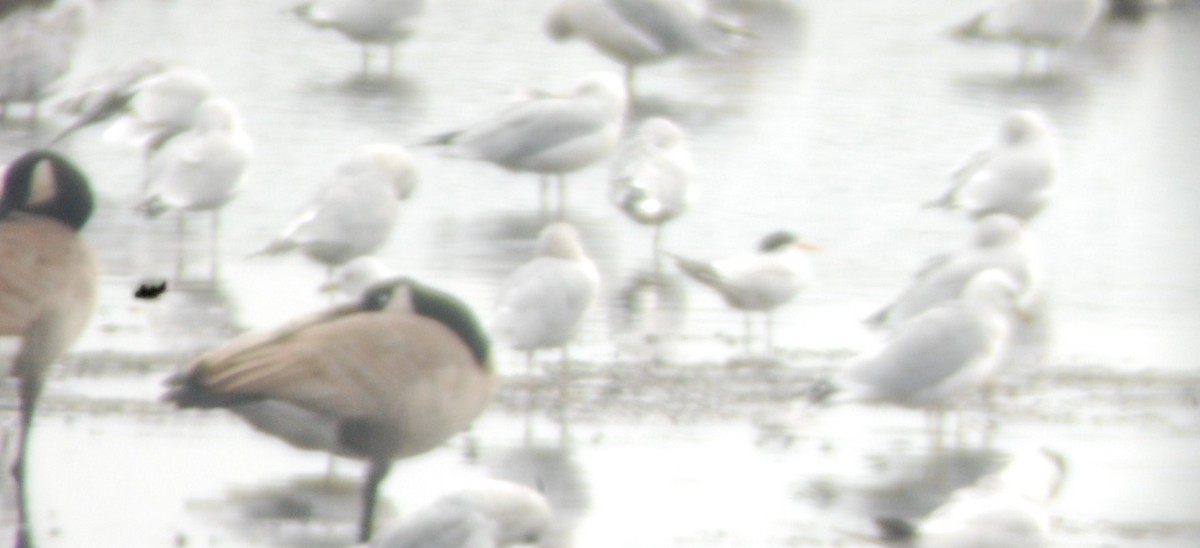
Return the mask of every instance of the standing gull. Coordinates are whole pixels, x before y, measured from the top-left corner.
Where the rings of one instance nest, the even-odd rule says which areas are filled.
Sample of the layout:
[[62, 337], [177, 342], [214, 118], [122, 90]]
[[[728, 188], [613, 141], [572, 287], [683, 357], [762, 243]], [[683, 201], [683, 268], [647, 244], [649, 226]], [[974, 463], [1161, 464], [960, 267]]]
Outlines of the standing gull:
[[56, 101], [55, 110], [73, 119], [48, 142], [46, 146], [52, 146], [82, 128], [108, 120], [130, 109], [132, 101], [145, 81], [168, 70], [168, 66], [161, 62], [153, 59], [138, 59], [93, 73], [80, 84], [75, 86]]
[[389, 240], [399, 215], [401, 202], [409, 198], [417, 183], [417, 174], [409, 153], [401, 147], [385, 144], [373, 144], [360, 147], [344, 157], [317, 190], [315, 194], [277, 238], [259, 253], [274, 254], [297, 250], [328, 268], [327, 281], [332, 277], [334, 269], [356, 258], [374, 253]]
[[417, 29], [417, 22], [425, 9], [426, 0], [319, 0], [297, 6], [293, 11], [306, 22], [317, 28], [332, 28], [351, 40], [361, 45], [362, 65], [362, 74], [365, 78], [369, 72], [369, 49], [373, 44], [387, 47], [388, 78], [394, 77], [397, 44], [411, 37]]
[[637, 223], [654, 225], [653, 249], [656, 259], [660, 247], [662, 226], [682, 213], [690, 200], [692, 179], [696, 170], [682, 130], [665, 118], [651, 118], [641, 124], [634, 139], [618, 150], [611, 171], [611, 196], [614, 203]]
[[539, 348], [562, 348], [562, 368], [559, 387], [563, 405], [565, 406], [569, 380], [569, 359], [566, 345], [578, 332], [588, 311], [596, 300], [599, 283], [597, 268], [585, 252], [576, 229], [568, 223], [558, 222], [549, 225], [541, 231], [536, 245], [535, 258], [515, 270], [504, 282], [492, 326], [492, 332], [513, 347], [526, 353], [528, 373], [533, 374], [534, 354]]
[[727, 48], [731, 27], [711, 17], [692, 3], [682, 0], [561, 0], [547, 17], [546, 30], [554, 40], [563, 41], [578, 36], [587, 41], [602, 53], [621, 64], [625, 70], [625, 90], [631, 100], [635, 97], [634, 84], [636, 70], [639, 66], [658, 62], [681, 55], [724, 52]]
[[676, 256], [676, 263], [685, 274], [717, 291], [728, 305], [745, 313], [745, 343], [749, 345], [750, 331], [750, 312], [761, 311], [766, 315], [767, 347], [773, 349], [773, 313], [776, 308], [791, 301], [799, 292], [810, 284], [813, 276], [812, 265], [806, 252], [818, 249], [814, 244], [802, 240], [790, 232], [778, 231], [770, 234], [762, 240], [757, 251], [708, 262], [694, 260]]
[[77, 49], [87, 25], [92, 7], [89, 0], [59, 0], [55, 2], [30, 3], [13, 9], [7, 5], [2, 9], [12, 12], [0, 15], [0, 119], [5, 118], [10, 103], [30, 103], [31, 109], [30, 120], [37, 121], [40, 101], [50, 94], [54, 87], [70, 69]]
[[104, 131], [103, 138], [107, 141], [140, 149], [148, 159], [171, 138], [192, 128], [195, 124], [199, 106], [213, 96], [212, 83], [206, 74], [198, 70], [185, 67], [171, 67], [136, 80], [127, 94], [131, 94], [123, 113]]
[[953, 184], [944, 195], [926, 206], [961, 210], [976, 218], [992, 213], [1006, 213], [1027, 221], [1037, 216], [1046, 206], [1053, 195], [1053, 185], [1058, 169], [1058, 153], [1056, 143], [1047, 123], [1041, 115], [1029, 110], [1019, 110], [1011, 113], [1002, 124], [998, 142], [970, 156], [952, 176]]
[[816, 400], [877, 402], [927, 409], [932, 413], [934, 442], [940, 442], [942, 411], [983, 385], [993, 373], [1007, 346], [1015, 316], [1024, 313], [1018, 308], [1019, 290], [1016, 282], [1001, 269], [989, 269], [975, 275], [957, 299], [946, 301], [898, 325], [877, 350], [865, 352], [842, 368], [831, 382], [816, 392]]
[[1020, 50], [1020, 73], [1025, 74], [1031, 69], [1033, 53], [1038, 48], [1044, 49], [1045, 67], [1049, 69], [1052, 56], [1056, 48], [1078, 41], [1089, 31], [1101, 14], [1102, 0], [997, 0], [987, 9], [957, 26], [953, 32], [956, 37], [969, 40], [1002, 41], [1016, 42]]
[[170, 378], [167, 398], [183, 408], [228, 408], [257, 428], [304, 449], [323, 450], [368, 461], [363, 488], [358, 540], [365, 543], [372, 535], [378, 489], [395, 460], [426, 453], [469, 426], [485, 409], [494, 387], [488, 340], [468, 307], [457, 298], [403, 277], [377, 283], [356, 303], [339, 306], [294, 321], [272, 331], [245, 335], [200, 356], [184, 371]]
[[219, 273], [218, 244], [221, 208], [232, 199], [241, 186], [244, 173], [252, 153], [251, 141], [232, 102], [222, 98], [207, 99], [197, 109], [194, 125], [191, 129], [172, 138], [151, 156], [145, 196], [138, 207], [152, 217], [157, 216], [168, 210], [174, 210], [179, 212], [180, 259], [178, 275], [182, 275], [184, 226], [185, 212], [196, 211], [209, 211], [212, 215], [210, 246], [213, 278]]
[[542, 176], [542, 206], [544, 210], [547, 177], [554, 176], [557, 180], [560, 216], [565, 208], [565, 175], [593, 164], [606, 157], [615, 149], [621, 134], [626, 107], [626, 95], [617, 77], [608, 73], [594, 73], [587, 76], [567, 95], [542, 94], [511, 104], [493, 116], [469, 127], [432, 138], [426, 144], [445, 146], [451, 155], [490, 162], [509, 170], [536, 173]]
[[22, 156], [5, 168], [0, 195], [0, 337], [18, 337], [21, 343], [12, 363], [12, 375], [19, 378], [20, 436], [14, 472], [16, 479], [19, 520], [18, 546], [30, 546], [26, 493], [27, 446], [37, 403], [51, 365], [84, 330], [93, 311], [98, 291], [98, 266], [92, 251], [78, 234], [92, 213], [93, 199], [87, 178], [65, 158], [49, 151], [33, 151]]
[[914, 276], [909, 286], [891, 303], [867, 319], [868, 324], [883, 327], [896, 326], [940, 303], [957, 298], [974, 275], [989, 268], [999, 268], [1011, 276], [1018, 284], [1022, 306], [1028, 310], [1040, 299], [1041, 291], [1042, 268], [1039, 247], [1034, 238], [1015, 217], [997, 212], [976, 221], [974, 237], [964, 248], [933, 257]]

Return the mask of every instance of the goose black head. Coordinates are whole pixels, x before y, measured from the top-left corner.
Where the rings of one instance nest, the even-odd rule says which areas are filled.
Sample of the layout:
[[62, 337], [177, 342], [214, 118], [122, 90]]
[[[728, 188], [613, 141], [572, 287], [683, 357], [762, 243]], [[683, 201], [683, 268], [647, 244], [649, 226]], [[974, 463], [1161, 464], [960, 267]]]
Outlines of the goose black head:
[[93, 198], [87, 177], [71, 162], [57, 153], [47, 150], [35, 150], [26, 153], [11, 163], [4, 174], [3, 187], [0, 191], [0, 219], [15, 211], [21, 211], [51, 217], [77, 230], [83, 227], [93, 211]]
[[378, 282], [370, 287], [364, 294], [359, 304], [362, 309], [370, 311], [378, 311], [386, 309], [394, 303], [395, 299], [407, 299], [409, 308], [416, 314], [430, 318], [444, 325], [456, 334], [469, 348], [478, 363], [485, 366], [489, 363], [490, 345], [484, 331], [469, 307], [455, 296], [419, 283], [409, 278], [401, 277]]

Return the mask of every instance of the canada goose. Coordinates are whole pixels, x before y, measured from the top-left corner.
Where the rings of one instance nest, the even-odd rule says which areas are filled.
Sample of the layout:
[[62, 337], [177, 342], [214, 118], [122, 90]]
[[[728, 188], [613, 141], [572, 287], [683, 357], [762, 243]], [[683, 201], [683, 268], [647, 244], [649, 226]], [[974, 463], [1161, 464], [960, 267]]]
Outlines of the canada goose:
[[654, 226], [653, 245], [654, 257], [658, 255], [663, 224], [680, 215], [688, 205], [695, 168], [682, 130], [669, 120], [662, 118], [651, 118], [639, 125], [635, 138], [618, 150], [611, 168], [611, 198], [617, 206], [636, 222]]
[[547, 177], [554, 176], [558, 185], [560, 217], [565, 206], [564, 187], [565, 175], [595, 163], [612, 153], [619, 141], [626, 109], [626, 94], [614, 74], [598, 72], [590, 74], [580, 81], [571, 93], [566, 95], [539, 94], [508, 106], [492, 117], [460, 130], [435, 136], [425, 141], [426, 145], [445, 146], [449, 155], [489, 162], [513, 171], [538, 173], [542, 176], [541, 206], [545, 209]]
[[1053, 195], [1053, 186], [1058, 168], [1057, 145], [1045, 119], [1034, 111], [1020, 110], [1011, 113], [1002, 124], [999, 139], [989, 147], [972, 155], [952, 176], [954, 184], [944, 195], [926, 206], [961, 210], [976, 218], [992, 213], [1006, 213], [1027, 221], [1037, 216], [1046, 206]]
[[362, 65], [362, 76], [366, 77], [369, 72], [369, 46], [378, 44], [388, 47], [388, 78], [394, 77], [396, 48], [398, 43], [411, 37], [417, 29], [417, 21], [425, 10], [426, 0], [318, 0], [297, 6], [293, 11], [307, 23], [317, 28], [332, 28], [351, 40], [361, 45]]
[[51, 151], [38, 150], [24, 154], [8, 166], [0, 193], [0, 337], [19, 336], [20, 345], [12, 365], [12, 375], [19, 377], [20, 418], [20, 440], [14, 472], [17, 482], [22, 538], [29, 533], [25, 506], [24, 469], [29, 435], [37, 403], [50, 366], [84, 330], [93, 311], [98, 289], [98, 266], [92, 251], [78, 234], [93, 211], [93, 200], [87, 177], [67, 159]]
[[1055, 48], [1078, 41], [1090, 30], [1101, 14], [1104, 2], [1100, 0], [999, 0], [980, 13], [955, 27], [952, 32], [955, 37], [968, 40], [1007, 41], [1016, 43], [1020, 49], [1020, 63], [1019, 70], [1023, 74], [1030, 70], [1034, 49], [1041, 47], [1045, 52], [1045, 65], [1048, 70]]
[[488, 341], [469, 308], [455, 297], [404, 277], [377, 282], [357, 303], [337, 306], [270, 331], [245, 335], [198, 357], [182, 372], [169, 378], [166, 398], [182, 408], [228, 408], [257, 428], [301, 448], [327, 451], [369, 461], [362, 494], [359, 541], [364, 543], [371, 535], [378, 488], [395, 460], [427, 452], [468, 427], [489, 402], [494, 384]]
[[765, 236], [756, 252], [706, 262], [674, 256], [678, 267], [691, 278], [717, 291], [730, 307], [746, 312], [746, 342], [749, 343], [749, 312], [760, 311], [766, 315], [768, 348], [773, 347], [773, 309], [789, 302], [813, 280], [812, 266], [806, 252], [818, 249], [816, 245], [802, 240], [790, 232], [777, 231]]
[[407, 515], [372, 542], [371, 548], [455, 548], [488, 547], [501, 548], [516, 544], [537, 544], [550, 527], [552, 520], [551, 509], [545, 497], [536, 490], [514, 482], [492, 479], [483, 479], [452, 491]]
[[673, 57], [690, 54], [720, 53], [728, 49], [730, 36], [738, 32], [728, 24], [717, 20], [685, 0], [561, 0], [546, 19], [546, 29], [551, 38], [561, 42], [579, 36], [606, 56], [620, 63], [625, 68], [625, 89], [631, 100], [635, 96], [634, 76], [638, 66], [659, 62]]
[[942, 302], [957, 298], [974, 275], [989, 268], [1000, 268], [1010, 275], [1019, 285], [1022, 305], [1028, 308], [1040, 299], [1042, 270], [1039, 248], [1035, 239], [1016, 218], [1006, 214], [996, 213], [979, 219], [975, 224], [975, 231], [971, 242], [963, 248], [933, 257], [916, 273], [908, 287], [891, 303], [867, 319], [868, 325], [883, 327], [895, 326]]
[[334, 167], [333, 172], [317, 189], [314, 195], [275, 240], [255, 254], [279, 254], [295, 249], [327, 267], [327, 281], [332, 280], [333, 269], [359, 257], [375, 252], [389, 240], [400, 213], [401, 202], [408, 199], [417, 184], [417, 174], [410, 155], [401, 147], [385, 144], [372, 144], [360, 147], [348, 154]]
[[37, 122], [40, 101], [53, 91], [53, 87], [70, 69], [77, 49], [90, 18], [91, 4], [89, 0], [60, 0], [50, 2], [30, 3], [14, 8], [10, 6], [23, 3], [5, 2], [0, 11], [0, 119], [5, 118], [9, 103], [28, 103], [32, 106], [30, 120]]

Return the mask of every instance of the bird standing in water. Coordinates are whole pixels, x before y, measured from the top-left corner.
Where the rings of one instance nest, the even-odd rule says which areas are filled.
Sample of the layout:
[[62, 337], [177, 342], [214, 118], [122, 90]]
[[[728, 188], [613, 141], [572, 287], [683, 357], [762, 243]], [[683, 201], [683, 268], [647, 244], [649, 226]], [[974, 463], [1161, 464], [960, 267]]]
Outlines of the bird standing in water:
[[301, 448], [331, 452], [368, 461], [357, 539], [365, 543], [371, 536], [378, 490], [395, 460], [426, 453], [469, 426], [481, 414], [491, 398], [494, 382], [488, 340], [468, 307], [453, 296], [403, 277], [375, 283], [357, 302], [298, 319], [275, 330], [245, 335], [198, 357], [184, 371], [169, 378], [167, 399], [184, 408], [228, 408], [257, 428]]
[[66, 158], [49, 151], [40, 150], [27, 153], [7, 166], [0, 194], [0, 337], [19, 337], [20, 345], [12, 364], [11, 374], [19, 378], [20, 438], [14, 471], [18, 492], [19, 529], [18, 546], [28, 546], [31, 533], [26, 508], [26, 475], [29, 438], [37, 403], [52, 363], [68, 348], [87, 326], [95, 305], [98, 288], [98, 266], [92, 251], [79, 234], [93, 211], [93, 200], [87, 177]]
[[816, 245], [802, 240], [790, 232], [778, 231], [765, 236], [756, 252], [707, 262], [674, 256], [678, 266], [686, 275], [718, 292], [729, 306], [745, 312], [745, 344], [750, 345], [750, 312], [761, 311], [766, 315], [767, 349], [773, 348], [773, 311], [778, 307], [791, 301], [799, 292], [810, 284], [813, 276], [811, 263], [806, 252], [819, 249]]

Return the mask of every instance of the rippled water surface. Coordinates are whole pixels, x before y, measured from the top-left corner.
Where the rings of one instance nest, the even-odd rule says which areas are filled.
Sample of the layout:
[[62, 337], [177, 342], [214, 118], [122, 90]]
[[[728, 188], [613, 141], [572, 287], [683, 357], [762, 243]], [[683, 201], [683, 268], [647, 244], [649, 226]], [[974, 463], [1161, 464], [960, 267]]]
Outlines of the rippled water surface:
[[[605, 165], [569, 178], [568, 213], [601, 271], [605, 293], [571, 354], [577, 362], [566, 424], [558, 420], [553, 363], [528, 377], [518, 354], [501, 351], [498, 400], [468, 435], [431, 454], [399, 465], [385, 486], [389, 516], [397, 515], [468, 477], [497, 474], [543, 485], [559, 513], [552, 546], [863, 546], [873, 514], [922, 515], [953, 487], [968, 482], [1025, 445], [1051, 445], [1071, 461], [1069, 483], [1052, 509], [1056, 546], [1194, 546], [1200, 543], [1200, 424], [1198, 420], [1200, 328], [1200, 160], [1200, 4], [1184, 1], [1139, 23], [1108, 23], [1057, 59], [1060, 69], [1052, 76], [1018, 79], [1013, 49], [959, 44], [944, 37], [945, 27], [970, 13], [972, 1], [780, 2], [752, 20], [760, 42], [751, 51], [721, 59], [672, 62], [644, 70], [630, 124], [652, 115], [670, 116], [686, 130], [700, 170], [693, 207], [666, 230], [666, 249], [708, 259], [746, 250], [768, 231], [787, 227], [820, 244], [814, 285], [776, 317], [775, 352], [747, 354], [740, 341], [743, 319], [669, 267], [655, 277], [648, 228], [633, 224], [608, 202]], [[327, 460], [258, 434], [223, 412], [180, 413], [158, 402], [162, 379], [192, 355], [247, 329], [264, 328], [323, 305], [323, 269], [299, 257], [247, 258], [284, 226], [337, 157], [360, 144], [381, 141], [407, 144], [480, 118], [523, 87], [563, 88], [585, 72], [618, 68], [582, 43], [554, 44], [542, 31], [550, 0], [443, 0], [432, 2], [421, 31], [403, 49], [395, 81], [360, 77], [358, 49], [339, 36], [306, 28], [287, 12], [288, 2], [101, 0], [71, 80], [144, 56], [202, 68], [241, 109], [257, 148], [245, 188], [223, 215], [219, 278], [210, 280], [207, 223], [195, 219], [181, 250], [171, 218], [151, 222], [132, 213], [142, 173], [139, 156], [100, 139], [101, 128], [84, 129], [59, 147], [92, 175], [100, 206], [86, 232], [104, 264], [102, 298], [91, 328], [55, 373], [33, 441], [32, 494], [37, 535], [45, 546], [339, 546], [351, 539], [359, 465], [342, 460], [334, 486], [323, 482]], [[966, 241], [969, 225], [958, 216], [918, 207], [944, 190], [951, 169], [990, 138], [1003, 114], [1016, 107], [1039, 108], [1055, 126], [1064, 152], [1059, 195], [1032, 228], [1042, 242], [1051, 289], [1049, 334], [1041, 364], [1003, 376], [990, 412], [974, 404], [964, 416], [960, 444], [931, 455], [916, 412], [847, 407], [816, 414], [801, 409], [805, 388], [873, 341], [859, 321], [898, 292], [926, 257]], [[542, 221], [534, 178], [417, 149], [421, 182], [382, 257], [394, 268], [461, 295], [487, 320], [502, 278], [527, 259]], [[0, 128], [0, 160], [46, 141], [64, 122], [50, 115], [32, 129], [16, 107]], [[173, 276], [182, 255], [185, 274], [156, 302], [131, 298], [139, 279]]]

